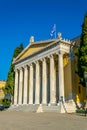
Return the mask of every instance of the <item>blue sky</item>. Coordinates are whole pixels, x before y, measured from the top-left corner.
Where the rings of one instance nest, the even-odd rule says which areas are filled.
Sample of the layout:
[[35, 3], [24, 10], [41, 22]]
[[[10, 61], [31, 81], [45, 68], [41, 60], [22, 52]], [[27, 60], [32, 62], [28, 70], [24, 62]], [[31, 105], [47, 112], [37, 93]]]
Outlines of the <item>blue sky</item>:
[[11, 62], [12, 56], [15, 48], [21, 44], [19, 43], [23, 43], [24, 47], [25, 47], [29, 44], [29, 40], [30, 36], [34, 36], [35, 37], [35, 41], [49, 39], [50, 37], [50, 33], [54, 24], [56, 24], [57, 33], [60, 32], [62, 33], [62, 37], [67, 39], [71, 39], [81, 34], [81, 26], [83, 22], [84, 16], [84, 15], [87, 11], [87, 0], [0, 0], [0, 80], [6, 80], [9, 69]]

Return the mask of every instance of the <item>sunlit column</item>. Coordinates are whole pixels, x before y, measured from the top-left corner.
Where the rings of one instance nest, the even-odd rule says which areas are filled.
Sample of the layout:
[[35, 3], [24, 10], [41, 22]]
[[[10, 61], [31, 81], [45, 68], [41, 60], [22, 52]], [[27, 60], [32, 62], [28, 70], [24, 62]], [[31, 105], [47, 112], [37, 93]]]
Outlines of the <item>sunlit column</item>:
[[58, 63], [59, 77], [59, 99], [60, 101], [62, 97], [63, 101], [64, 101], [64, 75], [63, 62], [63, 54], [64, 54], [61, 50], [58, 54], [59, 58], [58, 59]]
[[45, 57], [42, 61], [42, 104], [47, 104], [47, 65]]
[[27, 104], [27, 96], [28, 84], [28, 66], [26, 65], [24, 69], [24, 98], [23, 96], [24, 100], [23, 98], [23, 104]]
[[56, 82], [55, 77], [55, 64], [53, 55], [51, 55], [50, 58], [50, 104], [56, 104], [56, 87], [55, 80]]
[[33, 70], [34, 72], [33, 64], [31, 64], [30, 67], [30, 80], [29, 84], [30, 82], [29, 89], [29, 104], [33, 104], [33, 84], [34, 86], [33, 79], [33, 74], [34, 76]]
[[19, 83], [19, 97], [18, 104], [21, 105], [22, 103], [22, 93], [23, 89], [22, 91], [23, 87], [23, 68], [21, 68], [19, 74], [20, 72]]
[[15, 81], [14, 94], [14, 105], [17, 105], [18, 97], [18, 70], [16, 68], [15, 73]]
[[35, 104], [40, 104], [40, 65], [38, 60], [36, 63], [36, 83], [35, 96]]

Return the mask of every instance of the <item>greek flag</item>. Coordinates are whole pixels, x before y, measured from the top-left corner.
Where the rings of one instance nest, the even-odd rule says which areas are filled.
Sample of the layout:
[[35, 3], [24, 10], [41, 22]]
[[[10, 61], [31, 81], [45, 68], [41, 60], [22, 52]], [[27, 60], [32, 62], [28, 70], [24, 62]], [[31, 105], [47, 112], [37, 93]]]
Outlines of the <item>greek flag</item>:
[[55, 23], [50, 34], [51, 37], [55, 36], [56, 39], [56, 25]]

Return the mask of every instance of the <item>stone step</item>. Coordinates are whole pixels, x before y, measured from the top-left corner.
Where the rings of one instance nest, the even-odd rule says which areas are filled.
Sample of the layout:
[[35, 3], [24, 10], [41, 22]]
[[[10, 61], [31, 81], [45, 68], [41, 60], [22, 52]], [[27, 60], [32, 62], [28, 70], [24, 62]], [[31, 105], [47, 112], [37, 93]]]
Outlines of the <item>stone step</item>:
[[25, 107], [22, 107], [21, 111], [30, 112], [36, 112], [39, 106], [40, 105], [29, 105]]
[[38, 108], [37, 112], [39, 113], [40, 112], [58, 112], [59, 114], [60, 110], [60, 107], [59, 106], [55, 106], [49, 105], [51, 106], [47, 105], [49, 106], [45, 105], [40, 105]]
[[18, 106], [11, 107], [6, 111], [19, 111], [32, 112], [36, 112], [39, 106], [40, 105], [22, 105]]
[[14, 111], [19, 107], [17, 106], [13, 106], [13, 105], [6, 110], [8, 111]]
[[55, 106], [51, 105], [41, 105], [43, 104], [38, 105], [34, 104], [30, 105], [29, 103], [29, 105], [25, 105], [13, 106], [8, 109], [8, 111], [18, 111], [31, 112], [38, 112], [36, 113], [43, 112], [54, 112], [63, 113], [61, 112], [65, 113], [63, 112], [71, 113], [76, 111], [76, 105], [74, 104], [66, 103], [62, 104], [64, 103], [60, 103]]
[[43, 106], [43, 111], [46, 112], [58, 112], [58, 114], [60, 110], [58, 106]]

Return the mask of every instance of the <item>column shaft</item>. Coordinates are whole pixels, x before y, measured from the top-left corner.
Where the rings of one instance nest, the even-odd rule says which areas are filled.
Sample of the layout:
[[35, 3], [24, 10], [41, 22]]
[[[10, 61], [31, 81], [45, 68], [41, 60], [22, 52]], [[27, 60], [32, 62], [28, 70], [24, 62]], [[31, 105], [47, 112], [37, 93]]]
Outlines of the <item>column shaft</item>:
[[43, 59], [42, 68], [42, 104], [47, 104], [47, 66], [46, 59]]
[[19, 97], [18, 104], [21, 105], [22, 103], [22, 93], [23, 89], [22, 91], [23, 87], [23, 69], [21, 67], [20, 71], [19, 84]]
[[55, 77], [55, 66], [54, 57], [52, 55], [50, 58], [50, 103], [52, 104], [56, 104], [56, 85], [55, 80], [56, 82]]
[[35, 97], [35, 104], [40, 104], [40, 66], [38, 60], [36, 63], [36, 84]]
[[33, 79], [33, 73], [34, 75], [33, 71], [34, 69], [32, 63], [30, 66], [30, 80], [29, 84], [30, 82], [29, 89], [29, 104], [33, 104], [33, 84], [34, 86]]
[[18, 97], [18, 70], [16, 70], [15, 73], [15, 81], [14, 94], [14, 105], [17, 105]]
[[59, 64], [58, 68], [59, 72], [59, 99], [60, 101], [62, 97], [64, 102], [64, 76], [63, 63], [63, 55], [61, 51], [59, 54], [59, 61], [58, 66]]
[[23, 104], [27, 104], [27, 95], [28, 83], [28, 67], [27, 65], [24, 69], [24, 98], [23, 96], [24, 100], [23, 98]]

